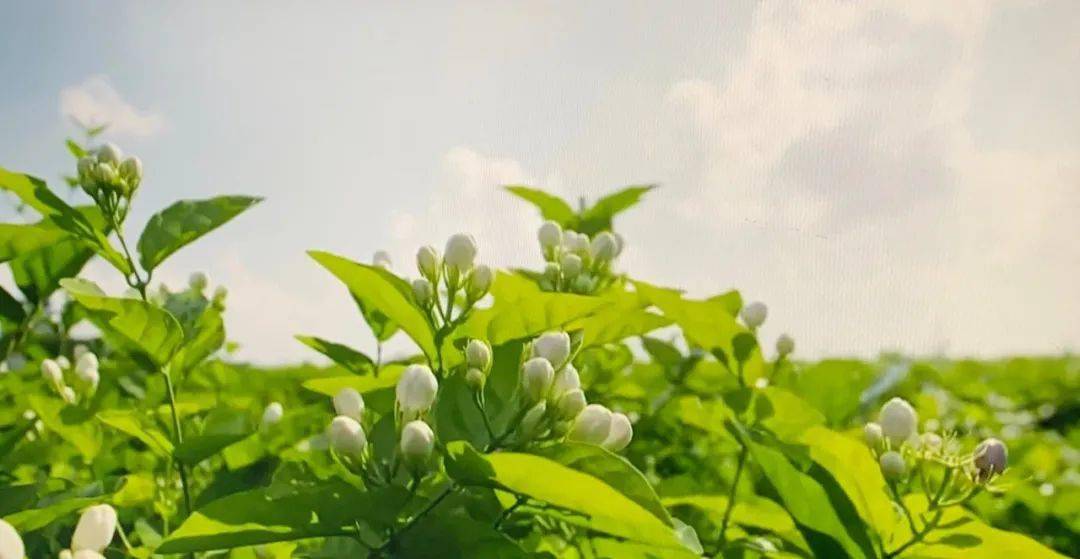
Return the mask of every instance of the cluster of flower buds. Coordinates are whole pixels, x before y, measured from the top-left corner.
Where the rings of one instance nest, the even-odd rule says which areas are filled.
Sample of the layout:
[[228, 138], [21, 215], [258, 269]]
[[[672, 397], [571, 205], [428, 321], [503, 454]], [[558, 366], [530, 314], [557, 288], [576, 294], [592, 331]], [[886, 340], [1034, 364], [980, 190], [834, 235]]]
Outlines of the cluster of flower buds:
[[566, 332], [550, 332], [542, 335], [533, 342], [529, 359], [521, 366], [521, 393], [528, 408], [517, 430], [525, 438], [539, 437], [549, 431], [557, 435], [565, 434], [569, 440], [597, 445], [618, 452], [628, 445], [632, 437], [632, 424], [625, 415], [612, 412], [603, 406], [596, 404], [589, 405], [581, 387], [579, 373], [571, 361], [571, 340]]
[[361, 460], [367, 447], [367, 438], [362, 423], [365, 406], [362, 396], [353, 388], [342, 388], [333, 398], [333, 405], [336, 415], [328, 428], [328, 437], [330, 445], [339, 455], [355, 460]]
[[[55, 359], [44, 359], [40, 366], [42, 377], [57, 394], [68, 404], [76, 404], [80, 393], [86, 397], [92, 397], [96, 391], [100, 381], [98, 357], [84, 346], [80, 345], [75, 347], [73, 354], [76, 362], [73, 368], [66, 356], [60, 356]], [[69, 372], [72, 377], [72, 385], [68, 385], [65, 379], [65, 371]]]
[[143, 173], [141, 160], [134, 156], [124, 157], [120, 149], [112, 143], [106, 143], [97, 149], [81, 158], [77, 166], [79, 183], [85, 192], [97, 201], [101, 200], [104, 195], [115, 194], [129, 200], [140, 185]]
[[610, 268], [613, 260], [620, 255], [623, 249], [623, 240], [617, 235], [606, 231], [598, 233], [591, 239], [586, 234], [564, 229], [555, 221], [545, 221], [538, 231], [538, 238], [546, 263], [541, 283], [543, 289], [550, 291], [575, 292], [585, 294], [594, 292], [611, 274]]
[[471, 235], [461, 233], [450, 236], [446, 244], [444, 254], [440, 255], [433, 246], [423, 246], [417, 251], [416, 261], [421, 277], [414, 280], [411, 285], [414, 298], [418, 306], [428, 311], [438, 306], [438, 287], [443, 281], [447, 291], [447, 313], [453, 305], [455, 297], [459, 290], [464, 293], [466, 307], [470, 307], [485, 296], [490, 290], [495, 278], [494, 270], [485, 264], [475, 264], [478, 248], [475, 240]]
[[104, 551], [110, 544], [116, 532], [118, 523], [117, 512], [110, 505], [102, 504], [89, 507], [81, 515], [72, 536], [70, 549], [66, 549], [60, 552], [59, 559], [104, 559]]
[[[885, 479], [896, 480], [903, 478], [910, 470], [907, 457], [917, 460], [932, 459], [948, 464], [953, 462], [946, 444], [939, 434], [931, 432], [918, 433], [918, 415], [910, 403], [898, 396], [886, 402], [880, 410], [877, 422], [866, 423], [863, 432], [866, 443], [878, 457]], [[1003, 472], [1007, 466], [1007, 448], [999, 439], [990, 438], [981, 442], [970, 456], [958, 461], [961, 465], [968, 466], [971, 478], [978, 482], [986, 482]]]

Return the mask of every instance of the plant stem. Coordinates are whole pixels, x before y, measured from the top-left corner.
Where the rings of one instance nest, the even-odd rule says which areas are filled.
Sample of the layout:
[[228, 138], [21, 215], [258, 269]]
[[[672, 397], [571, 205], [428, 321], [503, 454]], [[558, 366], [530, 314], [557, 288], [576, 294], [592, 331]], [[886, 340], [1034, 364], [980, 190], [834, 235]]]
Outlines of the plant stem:
[[402, 535], [414, 526], [452, 493], [459, 488], [455, 483], [451, 482], [445, 489], [436, 496], [421, 510], [409, 520], [399, 529], [392, 533], [384, 543], [374, 550], [375, 556], [379, 557], [391, 547], [398, 539]]
[[910, 511], [899, 492], [894, 481], [889, 481], [887, 484], [895, 500], [901, 508], [909, 525], [910, 530], [913, 535], [918, 533], [918, 529], [916, 527], [913, 516]]
[[738, 459], [737, 466], [729, 493], [729, 497], [726, 509], [723, 518], [719, 538], [722, 543], [726, 541], [726, 533], [736, 502], [737, 490], [743, 469], [744, 469], [748, 454], [748, 448], [743, 444]]
[[924, 525], [923, 529], [919, 531], [913, 531], [913, 535], [911, 539], [893, 551], [886, 554], [884, 559], [890, 559], [898, 556], [912, 546], [922, 541], [939, 523], [943, 513], [943, 510], [938, 510], [932, 519]]
[[485, 408], [483, 401], [482, 388], [474, 392], [473, 400], [482, 417], [484, 425], [490, 441], [494, 441], [496, 438]]
[[493, 524], [493, 529], [498, 530], [501, 526], [511, 515], [514, 511], [528, 501], [528, 497], [521, 495], [519, 495], [514, 503], [502, 512]]
[[936, 493], [931, 499], [929, 507], [935, 509], [947, 492], [948, 487], [952, 481], [952, 477], [955, 471], [955, 468], [949, 467], [945, 473], [941, 484]]

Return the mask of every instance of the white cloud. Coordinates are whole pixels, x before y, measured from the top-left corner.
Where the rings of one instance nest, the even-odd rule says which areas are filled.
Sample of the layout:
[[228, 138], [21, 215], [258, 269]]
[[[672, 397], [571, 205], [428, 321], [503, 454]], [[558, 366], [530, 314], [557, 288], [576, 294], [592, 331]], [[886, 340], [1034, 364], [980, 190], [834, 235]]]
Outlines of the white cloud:
[[165, 125], [165, 119], [154, 111], [140, 110], [125, 100], [114, 87], [106, 75], [96, 75], [88, 78], [82, 83], [64, 88], [60, 93], [60, 114], [87, 126], [107, 125], [110, 135], [142, 137], [152, 136], [162, 131]]
[[396, 262], [402, 262], [397, 271], [408, 275], [413, 273], [413, 256], [420, 245], [431, 244], [442, 250], [443, 241], [455, 232], [467, 232], [474, 236], [480, 246], [480, 260], [500, 267], [536, 264], [539, 254], [535, 245], [534, 232], [540, 223], [536, 211], [530, 206], [507, 193], [500, 187], [510, 184], [542, 185], [514, 159], [484, 154], [470, 147], [458, 146], [447, 151], [442, 158], [439, 184], [419, 211], [395, 213], [391, 220], [391, 228], [395, 243], [392, 252]]

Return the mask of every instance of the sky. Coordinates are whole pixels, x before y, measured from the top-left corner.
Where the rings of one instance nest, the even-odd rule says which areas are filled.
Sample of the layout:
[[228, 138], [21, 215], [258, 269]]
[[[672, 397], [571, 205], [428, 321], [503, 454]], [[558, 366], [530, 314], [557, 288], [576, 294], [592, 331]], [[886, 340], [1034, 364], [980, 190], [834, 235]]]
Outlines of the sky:
[[[241, 359], [267, 364], [319, 359], [291, 336], [313, 334], [373, 351], [373, 342], [345, 290], [304, 253], [319, 248], [367, 262], [377, 249], [391, 252], [397, 273], [415, 278], [414, 250], [463, 230], [477, 237], [483, 263], [539, 268], [538, 213], [499, 188], [508, 183], [531, 184], [578, 201], [630, 184], [655, 183], [662, 186], [615, 222], [628, 241], [617, 267], [635, 277], [705, 297], [733, 288], [770, 306], [763, 338], [791, 333], [803, 358], [898, 351], [910, 354], [989, 357], [1017, 353], [1058, 353], [1080, 349], [1080, 5], [1071, 0], [1001, 2], [362, 2], [6, 2], [0, 30], [0, 166], [44, 177], [54, 184], [74, 167], [61, 142], [80, 133], [70, 120], [112, 123], [103, 137], [142, 157], [146, 174], [128, 224], [136, 232], [152, 213], [174, 201], [229, 193], [265, 196], [265, 203], [175, 255], [155, 276], [176, 287], [194, 270], [229, 288], [227, 324]], [[123, 282], [97, 261], [84, 274], [119, 293]], [[408, 351], [408, 342], [396, 339], [390, 352]]]

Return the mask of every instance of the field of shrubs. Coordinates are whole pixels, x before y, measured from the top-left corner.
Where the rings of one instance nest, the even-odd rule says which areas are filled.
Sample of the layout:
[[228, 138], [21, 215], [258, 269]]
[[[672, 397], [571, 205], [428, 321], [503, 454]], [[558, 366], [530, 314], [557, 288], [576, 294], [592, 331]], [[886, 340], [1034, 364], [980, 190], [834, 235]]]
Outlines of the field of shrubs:
[[[799, 358], [797, 330], [773, 340], [757, 336], [770, 309], [723, 286], [704, 299], [638, 279], [619, 259], [636, 234], [616, 228], [618, 215], [647, 200], [652, 186], [624, 187], [579, 209], [539, 189], [515, 184], [504, 189], [537, 209], [535, 265], [527, 269], [502, 269], [466, 231], [416, 251], [415, 262], [391, 262], [387, 256], [310, 251], [311, 265], [325, 270], [325, 288], [339, 287], [341, 304], [354, 306], [380, 344], [394, 337], [410, 340], [415, 352], [405, 359], [384, 360], [380, 347], [353, 347], [297, 331], [296, 339], [329, 366], [253, 367], [229, 358], [228, 292], [194, 269], [187, 285], [163, 285], [153, 274], [173, 253], [259, 205], [259, 198], [237, 194], [175, 202], [142, 224], [125, 219], [143, 186], [143, 162], [115, 145], [67, 142], [73, 156], [66, 187], [0, 166], [0, 187], [23, 208], [22, 219], [0, 225], [0, 261], [8, 267], [14, 288], [0, 292], [0, 559], [161, 557], [306, 558], [677, 558], [710, 557], [1031, 559], [1080, 556], [1080, 359], [1072, 356], [1019, 357], [992, 361], [925, 359], [886, 354], [874, 361]], [[130, 288], [109, 293], [79, 274], [93, 258], [108, 263]]]

